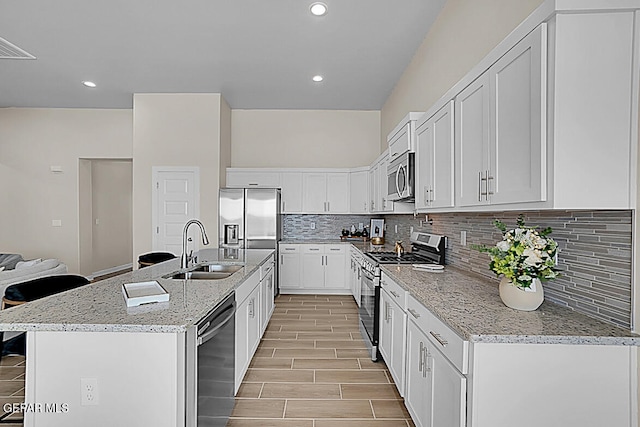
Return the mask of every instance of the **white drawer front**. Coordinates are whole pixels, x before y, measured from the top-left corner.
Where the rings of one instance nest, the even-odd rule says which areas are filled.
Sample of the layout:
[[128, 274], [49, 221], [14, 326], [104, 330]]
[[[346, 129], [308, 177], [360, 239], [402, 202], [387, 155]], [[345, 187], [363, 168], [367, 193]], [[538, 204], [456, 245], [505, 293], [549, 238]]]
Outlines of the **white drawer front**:
[[325, 245], [325, 252], [326, 254], [337, 253], [346, 253], [348, 248], [348, 245]]
[[279, 248], [280, 253], [298, 253], [302, 250], [301, 249], [299, 244], [281, 244], [280, 243]]
[[274, 267], [275, 264], [274, 257], [272, 256], [260, 266], [260, 280], [264, 279], [270, 272]]
[[325, 253], [324, 246], [326, 245], [321, 245], [305, 244], [303, 245], [302, 246], [302, 253], [320, 253], [324, 254]]
[[406, 307], [406, 298], [407, 292], [399, 285], [383, 273], [381, 280], [381, 284], [382, 288], [386, 290], [389, 295], [404, 311]]
[[468, 374], [468, 341], [464, 340], [412, 296], [408, 294], [407, 299], [407, 311], [408, 315], [425, 334], [439, 351], [463, 374]]

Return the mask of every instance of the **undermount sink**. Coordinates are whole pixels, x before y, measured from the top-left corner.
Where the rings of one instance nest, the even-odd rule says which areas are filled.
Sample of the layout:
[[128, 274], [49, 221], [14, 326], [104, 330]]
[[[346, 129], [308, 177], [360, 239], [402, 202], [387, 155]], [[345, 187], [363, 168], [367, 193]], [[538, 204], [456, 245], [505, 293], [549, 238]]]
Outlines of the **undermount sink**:
[[243, 265], [234, 265], [212, 264], [207, 264], [196, 267], [192, 271], [172, 273], [164, 277], [164, 278], [180, 280], [218, 280], [227, 278], [242, 268], [243, 268]]

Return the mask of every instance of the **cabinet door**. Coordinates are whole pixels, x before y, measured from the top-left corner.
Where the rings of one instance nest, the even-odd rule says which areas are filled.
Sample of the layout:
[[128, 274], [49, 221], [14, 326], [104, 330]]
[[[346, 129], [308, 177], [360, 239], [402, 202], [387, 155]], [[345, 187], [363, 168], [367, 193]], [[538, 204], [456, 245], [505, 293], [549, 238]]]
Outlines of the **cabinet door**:
[[454, 102], [450, 101], [447, 105], [437, 112], [433, 119], [433, 139], [431, 139], [430, 155], [432, 162], [431, 185], [429, 195], [429, 206], [435, 208], [454, 206], [454, 138], [453, 140], [454, 132]]
[[378, 171], [379, 193], [379, 198], [382, 212], [393, 212], [394, 205], [392, 201], [387, 200], [388, 196], [388, 172], [389, 158], [385, 156], [383, 160], [380, 163], [380, 167]]
[[250, 362], [258, 346], [261, 336], [261, 320], [260, 309], [261, 287], [257, 286], [253, 291], [248, 299], [248, 308], [247, 312], [248, 316], [247, 340], [248, 356], [248, 361]]
[[324, 263], [325, 265], [324, 253], [320, 248], [314, 247], [309, 248], [304, 248], [302, 256], [302, 288], [312, 288], [310, 289], [324, 288], [325, 278], [324, 279], [325, 272]]
[[448, 362], [439, 350], [430, 345], [428, 350], [427, 361], [427, 369], [431, 372], [433, 384], [432, 407], [432, 426], [466, 427], [466, 378], [453, 366]]
[[302, 287], [301, 276], [301, 258], [300, 247], [297, 245], [279, 245], [279, 285], [281, 289], [298, 289]]
[[488, 164], [489, 118], [489, 77], [486, 72], [477, 79], [455, 97], [455, 206], [470, 206], [488, 203], [486, 184]]
[[350, 196], [349, 211], [351, 213], [369, 213], [369, 192], [368, 187], [369, 171], [359, 171], [350, 173], [349, 198]]
[[325, 267], [325, 276], [324, 285], [326, 288], [339, 289], [348, 289], [349, 287], [347, 281], [347, 252], [345, 246], [336, 247], [327, 245], [325, 249], [325, 257], [324, 261]]
[[235, 342], [235, 385], [237, 390], [242, 381], [249, 364], [249, 342], [248, 338], [249, 334], [250, 304], [251, 298], [249, 297], [237, 307], [235, 318], [236, 325]]
[[433, 149], [434, 127], [433, 119], [431, 118], [418, 126], [417, 130], [416, 155], [415, 188], [415, 204], [417, 210], [423, 210], [429, 207], [430, 196], [430, 192], [432, 184], [433, 166]]
[[380, 314], [380, 327], [379, 348], [401, 396], [404, 396], [404, 372], [405, 338], [406, 315], [399, 305], [387, 294], [386, 290], [382, 289], [380, 293], [381, 297]]
[[411, 136], [410, 131], [411, 127], [410, 123], [407, 123], [394, 135], [388, 140], [389, 146], [389, 158], [394, 161], [399, 155], [403, 154], [411, 149]]
[[228, 170], [226, 176], [226, 187], [236, 187], [243, 188], [252, 187], [275, 188], [280, 187], [280, 173], [275, 171], [257, 171], [235, 170]]
[[349, 213], [349, 173], [326, 173], [326, 206], [325, 211], [332, 213]]
[[410, 320], [407, 325], [407, 343], [406, 366], [406, 383], [405, 404], [416, 426], [417, 427], [431, 427], [432, 401], [432, 379], [431, 374], [427, 369], [425, 361], [427, 338], [417, 326]]
[[488, 180], [491, 203], [507, 203], [541, 201], [546, 200], [545, 179], [546, 136], [544, 114], [546, 107], [546, 78], [546, 25], [541, 25], [521, 41], [490, 68], [488, 72], [490, 77], [490, 110], [491, 114], [489, 172], [492, 179]]
[[274, 291], [273, 287], [274, 275], [272, 268], [263, 279], [261, 283], [262, 290], [261, 288], [260, 321], [260, 334], [263, 334], [271, 317], [274, 307]]
[[326, 213], [326, 201], [327, 173], [303, 173], [303, 211], [306, 213]]
[[375, 164], [371, 166], [369, 173], [369, 186], [370, 212], [373, 213], [378, 212], [379, 207], [378, 206], [378, 199], [377, 201], [378, 193], [378, 188], [379, 184], [377, 180], [378, 180], [378, 173], [379, 165]]
[[281, 187], [281, 209], [282, 213], [299, 213], [303, 212], [302, 202], [303, 196], [303, 181], [301, 172], [283, 172], [280, 177]]

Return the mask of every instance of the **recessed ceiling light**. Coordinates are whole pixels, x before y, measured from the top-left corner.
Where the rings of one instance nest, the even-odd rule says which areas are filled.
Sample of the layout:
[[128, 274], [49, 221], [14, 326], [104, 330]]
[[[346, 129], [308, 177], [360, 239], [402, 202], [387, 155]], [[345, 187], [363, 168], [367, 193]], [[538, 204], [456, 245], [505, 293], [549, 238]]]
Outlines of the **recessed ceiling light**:
[[311, 3], [310, 9], [311, 13], [316, 16], [322, 16], [326, 14], [328, 9], [327, 5], [324, 3], [320, 2], [316, 2], [312, 4]]
[[314, 75], [316, 76], [313, 76], [312, 80], [315, 82], [322, 82], [323, 80], [323, 76], [319, 75]]
[[97, 86], [94, 82], [88, 81], [82, 81], [83, 85], [90, 88], [95, 88]]

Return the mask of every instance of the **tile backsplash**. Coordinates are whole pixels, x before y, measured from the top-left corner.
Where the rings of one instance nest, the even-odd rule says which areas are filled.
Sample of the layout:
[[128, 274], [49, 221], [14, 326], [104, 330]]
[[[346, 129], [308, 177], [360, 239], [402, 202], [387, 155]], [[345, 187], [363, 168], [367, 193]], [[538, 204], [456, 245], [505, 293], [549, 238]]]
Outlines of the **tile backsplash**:
[[[358, 229], [360, 222], [368, 228], [370, 221], [370, 216], [366, 215], [314, 215], [291, 214], [284, 215], [283, 226], [283, 239], [300, 239], [304, 240], [321, 239], [339, 239], [343, 228], [349, 229], [353, 224]], [[312, 223], [315, 229], [312, 228]]]
[[[559, 243], [558, 266], [561, 276], [544, 284], [546, 299], [604, 321], [629, 329], [631, 322], [631, 282], [632, 216], [631, 211], [541, 211], [524, 213], [526, 224], [530, 226], [550, 227], [554, 230], [551, 236]], [[446, 263], [483, 275], [498, 284], [499, 280], [489, 268], [489, 256], [469, 248], [473, 244], [493, 245], [502, 237], [501, 232], [494, 227], [493, 220], [500, 219], [511, 229], [516, 223], [519, 212], [491, 212], [480, 213], [430, 214], [428, 218], [433, 220], [432, 225], [426, 224], [424, 214], [415, 218], [411, 215], [385, 215], [387, 227], [386, 241], [403, 240], [408, 244], [411, 226], [417, 231], [430, 232], [447, 236], [449, 246], [446, 253]], [[466, 246], [461, 246], [461, 234], [466, 231]], [[395, 234], [396, 224], [399, 230]]]

